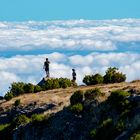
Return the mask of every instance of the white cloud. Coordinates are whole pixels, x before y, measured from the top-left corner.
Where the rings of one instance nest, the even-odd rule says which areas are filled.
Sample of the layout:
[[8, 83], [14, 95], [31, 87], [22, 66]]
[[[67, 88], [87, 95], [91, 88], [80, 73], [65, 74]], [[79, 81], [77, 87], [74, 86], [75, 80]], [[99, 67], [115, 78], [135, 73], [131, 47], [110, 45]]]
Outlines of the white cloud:
[[140, 66], [140, 56], [139, 54], [127, 52], [128, 53], [91, 53], [87, 55], [68, 55], [60, 53], [54, 53], [42, 55], [36, 55], [14, 56], [10, 58], [0, 58], [0, 78], [1, 76], [0, 85], [0, 93], [1, 93], [5, 92], [8, 88], [10, 84], [10, 83], [20, 81], [27, 82], [38, 83], [45, 74], [44, 70], [43, 69], [43, 64], [47, 56], [51, 62], [50, 66], [51, 76], [54, 77], [66, 77], [71, 78], [71, 69], [75, 67], [77, 74], [77, 82], [82, 85], [82, 80], [85, 74], [99, 73], [104, 74], [106, 69], [111, 66], [117, 66], [123, 73], [127, 74], [127, 81], [135, 80], [136, 79], [140, 79], [140, 72], [139, 74]]
[[32, 21], [28, 22], [12, 23], [14, 22], [0, 22], [0, 51], [13, 50], [18, 50], [22, 51], [42, 49], [45, 50], [52, 50], [56, 49], [71, 50], [98, 50], [102, 51], [107, 50], [112, 50], [121, 49], [117, 47], [119, 42], [125, 43], [140, 42], [140, 20], [138, 19], [123, 19], [121, 20], [103, 20], [101, 21], [83, 20], [57, 21], [36, 22]]

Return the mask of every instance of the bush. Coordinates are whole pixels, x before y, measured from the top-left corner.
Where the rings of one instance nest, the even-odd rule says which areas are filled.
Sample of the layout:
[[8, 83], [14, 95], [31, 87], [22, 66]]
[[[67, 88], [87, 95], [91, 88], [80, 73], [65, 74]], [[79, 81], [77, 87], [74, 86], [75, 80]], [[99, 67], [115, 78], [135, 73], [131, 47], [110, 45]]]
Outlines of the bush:
[[20, 99], [17, 99], [14, 104], [15, 106], [16, 107], [20, 105]]
[[118, 132], [122, 132], [124, 130], [125, 126], [124, 122], [125, 121], [121, 120], [117, 123], [116, 128], [116, 129]]
[[71, 105], [77, 104], [78, 103], [82, 103], [83, 99], [83, 92], [81, 90], [74, 92], [75, 93], [71, 96], [70, 101]]
[[61, 88], [65, 88], [73, 86], [72, 85], [72, 83], [70, 79], [64, 78], [59, 78], [59, 84]]
[[85, 99], [91, 99], [91, 100], [96, 98], [98, 96], [104, 96], [104, 92], [103, 94], [99, 88], [94, 88], [96, 89], [88, 90], [86, 91], [84, 95], [85, 97]]
[[23, 87], [24, 93], [33, 93], [34, 91], [34, 85], [30, 83], [26, 84], [25, 83]]
[[5, 100], [7, 101], [11, 100], [14, 96], [13, 97], [13, 93], [9, 92], [8, 91], [4, 97]]
[[140, 140], [140, 131], [139, 131], [135, 133], [130, 137], [130, 139], [128, 140]]
[[0, 127], [0, 131], [2, 131], [6, 129], [6, 128], [10, 126], [10, 124], [1, 124]]
[[55, 89], [60, 88], [59, 81], [59, 79], [53, 79], [52, 89]]
[[72, 105], [70, 109], [71, 111], [77, 114], [81, 113], [83, 110], [83, 105], [81, 103], [77, 103], [77, 104]]
[[95, 138], [100, 139], [112, 139], [113, 135], [112, 137], [113, 133], [113, 128], [114, 130], [113, 122], [111, 118], [107, 118], [109, 119], [104, 120], [101, 125], [100, 125], [98, 130], [97, 133], [97, 137]]
[[42, 91], [42, 89], [39, 85], [35, 85], [34, 88], [34, 93], [36, 93]]
[[83, 82], [84, 83], [87, 85], [91, 85], [102, 84], [104, 80], [103, 78], [104, 77], [99, 74], [94, 74], [96, 75], [88, 75], [84, 77]]
[[15, 127], [18, 127], [22, 125], [24, 125], [30, 122], [30, 119], [25, 115], [21, 115], [17, 117], [13, 120], [12, 124], [14, 128]]
[[123, 111], [127, 109], [129, 109], [130, 105], [130, 103], [128, 99], [126, 98], [131, 95], [127, 92], [122, 90], [115, 90], [117, 91], [113, 91], [109, 97], [108, 96], [107, 102], [114, 108], [119, 111]]
[[41, 114], [33, 114], [31, 117], [31, 121], [34, 122], [40, 122], [44, 120], [45, 118], [45, 116]]
[[60, 79], [57, 78], [55, 79], [49, 79], [46, 81], [45, 82], [45, 83], [42, 88], [45, 90], [55, 89], [60, 88], [66, 88], [71, 86], [72, 84], [71, 80], [70, 80], [66, 78], [58, 78]]
[[24, 83], [22, 82], [14, 83], [16, 82], [12, 83], [11, 87], [10, 88], [10, 92], [14, 95], [12, 96], [17, 96], [23, 94], [24, 92], [24, 88], [23, 90]]
[[90, 130], [90, 137], [92, 138], [96, 138], [97, 132], [96, 128], [95, 130], [94, 128], [91, 132]]
[[126, 79], [126, 75], [120, 72], [118, 72], [118, 68], [115, 67], [111, 68], [111, 67], [107, 69], [109, 70], [107, 70], [105, 75], [104, 78], [104, 83], [117, 83], [124, 82]]

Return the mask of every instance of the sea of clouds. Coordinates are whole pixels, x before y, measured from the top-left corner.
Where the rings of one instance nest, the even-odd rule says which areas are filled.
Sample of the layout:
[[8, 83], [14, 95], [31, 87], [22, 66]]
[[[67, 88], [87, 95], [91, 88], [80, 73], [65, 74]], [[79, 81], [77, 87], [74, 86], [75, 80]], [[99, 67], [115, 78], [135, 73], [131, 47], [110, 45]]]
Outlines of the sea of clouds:
[[82, 85], [82, 80], [84, 75], [88, 74], [99, 73], [104, 74], [107, 68], [111, 66], [116, 66], [123, 72], [127, 75], [127, 81], [131, 81], [133, 80], [140, 79], [140, 25], [140, 19], [121, 19], [117, 20], [102, 20], [98, 21], [90, 20], [81, 20], [59, 21], [55, 21], [37, 22], [33, 21], [25, 22], [0, 22], [0, 89], [0, 95], [4, 95], [11, 83], [19, 81], [30, 82], [35, 84], [39, 82], [45, 74], [43, 68], [43, 64], [47, 56], [51, 62], [50, 66], [51, 76], [54, 77], [66, 77], [71, 78], [71, 69], [75, 68], [77, 72], [77, 82]]

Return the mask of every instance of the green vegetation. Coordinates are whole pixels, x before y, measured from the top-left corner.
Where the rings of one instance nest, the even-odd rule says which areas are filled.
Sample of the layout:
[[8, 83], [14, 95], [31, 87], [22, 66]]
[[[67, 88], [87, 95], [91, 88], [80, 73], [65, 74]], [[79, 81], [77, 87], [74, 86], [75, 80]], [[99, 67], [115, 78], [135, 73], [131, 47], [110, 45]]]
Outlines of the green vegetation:
[[66, 78], [58, 78], [60, 79], [57, 78], [55, 79], [47, 79], [49, 80], [45, 81], [45, 84], [41, 87], [45, 90], [49, 90], [51, 89], [64, 88], [71, 87], [72, 85], [72, 84], [71, 80], [70, 80]]
[[42, 88], [40, 86], [36, 85], [34, 87], [34, 93], [36, 93], [42, 91]]
[[71, 97], [70, 100], [71, 105], [74, 105], [78, 103], [82, 103], [83, 99], [83, 91], [80, 90], [75, 92], [74, 93]]
[[20, 103], [20, 99], [17, 99], [14, 104], [15, 107], [19, 106], [21, 102]]
[[86, 75], [83, 80], [83, 84], [84, 83], [87, 85], [91, 85], [102, 84], [104, 80], [103, 78], [104, 77], [99, 74], [94, 74], [96, 75]]
[[81, 113], [83, 110], [83, 105], [81, 103], [77, 103], [77, 104], [72, 105], [70, 108], [71, 111], [77, 114]]
[[130, 137], [130, 139], [128, 140], [140, 140], [140, 131], [139, 131], [135, 133]]
[[12, 125], [14, 128], [18, 127], [22, 125], [24, 125], [30, 122], [30, 119], [25, 115], [20, 115], [14, 119], [12, 123]]
[[118, 111], [121, 112], [125, 110], [130, 108], [130, 101], [126, 98], [131, 95], [127, 92], [122, 90], [116, 90], [115, 92], [114, 90], [108, 98], [107, 102], [114, 108]]
[[96, 89], [87, 90], [84, 95], [85, 97], [85, 99], [92, 100], [99, 96], [104, 96], [104, 92], [103, 94], [99, 88], [94, 88]]
[[65, 88], [73, 86], [72, 85], [72, 81], [70, 79], [64, 78], [59, 78], [59, 84], [61, 88]]
[[118, 71], [118, 68], [114, 67], [113, 68], [111, 67], [105, 72], [107, 73], [103, 76], [99, 74], [91, 75], [86, 75], [83, 80], [83, 84], [84, 83], [87, 85], [93, 85], [105, 83], [117, 83], [124, 82], [126, 79], [126, 75]]
[[31, 117], [31, 121], [34, 122], [40, 122], [44, 120], [45, 120], [46, 117], [44, 115], [40, 114], [33, 114]]
[[20, 82], [16, 83], [12, 83], [10, 89], [6, 94], [4, 98], [8, 101], [14, 97], [24, 94], [31, 93], [35, 93], [45, 90], [55, 89], [62, 88], [66, 88], [72, 86], [72, 84], [71, 80], [70, 80], [66, 78], [59, 78], [54, 79], [49, 79], [46, 81], [45, 81], [44, 85], [40, 86], [38, 85], [34, 85], [30, 83], [26, 83]]
[[24, 84], [23, 89], [24, 93], [34, 93], [34, 85], [30, 83], [26, 84]]
[[10, 124], [1, 124], [0, 127], [0, 132], [4, 130], [10, 126]]
[[104, 78], [104, 83], [120, 83], [125, 81], [126, 79], [126, 75], [118, 71], [118, 68], [115, 67], [111, 68], [111, 67], [107, 69], [109, 70], [107, 70], [105, 75]]
[[91, 139], [96, 138], [97, 134], [97, 129], [94, 129], [90, 131], [90, 137]]
[[5, 100], [7, 101], [11, 100], [14, 96], [13, 97], [13, 93], [9, 92], [8, 91], [4, 97]]

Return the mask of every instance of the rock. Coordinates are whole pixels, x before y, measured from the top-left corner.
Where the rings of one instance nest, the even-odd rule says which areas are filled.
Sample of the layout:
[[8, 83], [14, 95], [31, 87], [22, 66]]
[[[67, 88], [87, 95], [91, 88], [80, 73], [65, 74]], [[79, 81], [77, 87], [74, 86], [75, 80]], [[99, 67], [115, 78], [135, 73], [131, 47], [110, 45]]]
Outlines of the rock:
[[47, 81], [49, 79], [54, 79], [51, 77], [43, 77], [41, 81], [36, 85], [41, 86], [42, 86], [46, 83], [44, 82]]
[[1, 96], [0, 95], [0, 100], [3, 100], [5, 98]]

